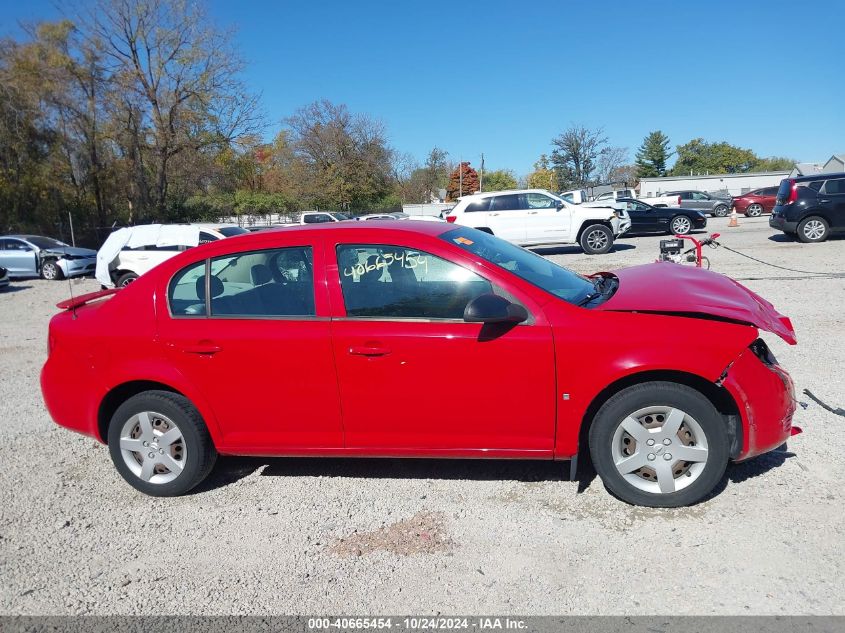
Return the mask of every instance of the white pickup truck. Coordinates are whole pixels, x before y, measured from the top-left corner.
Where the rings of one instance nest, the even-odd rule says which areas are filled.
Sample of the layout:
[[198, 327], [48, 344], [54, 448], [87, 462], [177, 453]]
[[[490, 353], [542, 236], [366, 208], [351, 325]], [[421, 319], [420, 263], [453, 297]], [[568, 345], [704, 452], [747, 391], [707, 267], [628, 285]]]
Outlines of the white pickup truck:
[[484, 231], [523, 246], [570, 244], [580, 244], [586, 254], [603, 254], [611, 249], [614, 239], [630, 229], [631, 221], [626, 211], [614, 209], [610, 206], [587, 206], [570, 204], [547, 190], [537, 189], [528, 189], [474, 194], [462, 197], [446, 217], [447, 222], [468, 226]]
[[674, 207], [681, 206], [681, 199], [679, 195], [668, 195], [644, 197], [638, 197], [635, 191], [628, 189], [619, 190], [602, 193], [594, 199], [594, 202], [613, 202], [620, 198], [631, 198], [640, 200], [654, 207]]

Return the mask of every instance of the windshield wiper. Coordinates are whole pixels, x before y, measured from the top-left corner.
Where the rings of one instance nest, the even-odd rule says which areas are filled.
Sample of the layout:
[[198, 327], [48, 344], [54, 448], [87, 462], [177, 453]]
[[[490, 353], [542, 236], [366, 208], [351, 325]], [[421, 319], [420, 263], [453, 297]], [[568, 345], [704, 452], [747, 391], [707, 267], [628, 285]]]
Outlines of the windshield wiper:
[[602, 276], [594, 278], [593, 283], [595, 291], [587, 294], [577, 305], [582, 307], [597, 299], [604, 297], [605, 293], [610, 294], [615, 290], [614, 286], [611, 282], [614, 277], [603, 277]]

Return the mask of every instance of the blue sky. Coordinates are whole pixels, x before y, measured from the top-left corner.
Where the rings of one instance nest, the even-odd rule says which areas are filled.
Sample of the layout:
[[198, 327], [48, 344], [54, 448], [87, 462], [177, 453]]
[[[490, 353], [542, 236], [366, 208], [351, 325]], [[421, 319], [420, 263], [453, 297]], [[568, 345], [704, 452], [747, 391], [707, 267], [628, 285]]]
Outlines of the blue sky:
[[[236, 28], [236, 38], [248, 63], [245, 79], [259, 93], [273, 130], [295, 108], [320, 98], [346, 103], [352, 111], [368, 113], [386, 123], [392, 146], [421, 160], [433, 145], [476, 165], [483, 151], [487, 169], [508, 168], [525, 175], [541, 153], [549, 153], [551, 139], [574, 122], [604, 129], [612, 145], [630, 148], [630, 159], [648, 131], [662, 129], [676, 145], [697, 137], [741, 145], [763, 155], [785, 155], [804, 161], [825, 161], [831, 154], [845, 152], [845, 82], [842, 26], [845, 21], [845, 2], [835, 0], [798, 5], [778, 0], [751, 2], [712, 0], [705, 2], [576, 2], [535, 0], [531, 2], [480, 2], [427, 0], [423, 2], [211, 0], [208, 8], [218, 26]], [[50, 0], [0, 1], [0, 34], [18, 36], [17, 22], [56, 18], [60, 13]]]

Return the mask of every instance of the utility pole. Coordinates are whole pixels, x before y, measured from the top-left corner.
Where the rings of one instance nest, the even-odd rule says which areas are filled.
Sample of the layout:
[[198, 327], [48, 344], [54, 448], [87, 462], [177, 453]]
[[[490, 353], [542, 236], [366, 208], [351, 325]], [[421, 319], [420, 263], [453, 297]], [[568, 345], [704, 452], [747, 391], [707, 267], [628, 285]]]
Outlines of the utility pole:
[[462, 155], [459, 160], [459, 196], [463, 196], [463, 189], [462, 180], [463, 166]]
[[68, 215], [70, 230], [72, 246], [76, 247], [75, 246], [75, 240], [74, 233], [72, 216], [70, 211], [68, 211]]
[[480, 173], [479, 182], [479, 192], [483, 191], [483, 186], [484, 164], [484, 156], [482, 152], [481, 155]]

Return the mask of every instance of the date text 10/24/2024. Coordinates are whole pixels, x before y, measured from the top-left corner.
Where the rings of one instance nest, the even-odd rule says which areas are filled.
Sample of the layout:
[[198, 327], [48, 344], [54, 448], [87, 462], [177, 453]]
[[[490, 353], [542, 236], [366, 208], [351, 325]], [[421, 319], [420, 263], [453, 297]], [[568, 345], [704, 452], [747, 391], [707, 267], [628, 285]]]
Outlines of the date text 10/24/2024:
[[308, 628], [312, 630], [365, 630], [369, 629], [428, 630], [521, 630], [527, 629], [527, 623], [523, 620], [517, 618], [501, 617], [430, 617], [421, 616], [400, 618], [388, 617], [338, 617], [308, 618]]

